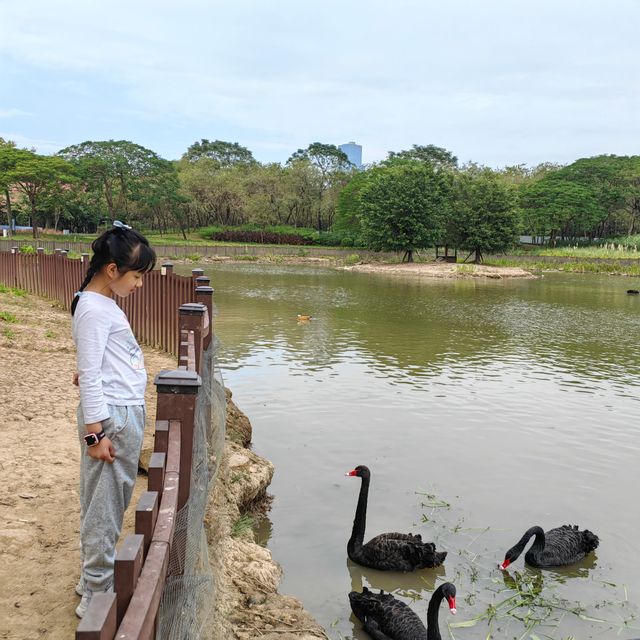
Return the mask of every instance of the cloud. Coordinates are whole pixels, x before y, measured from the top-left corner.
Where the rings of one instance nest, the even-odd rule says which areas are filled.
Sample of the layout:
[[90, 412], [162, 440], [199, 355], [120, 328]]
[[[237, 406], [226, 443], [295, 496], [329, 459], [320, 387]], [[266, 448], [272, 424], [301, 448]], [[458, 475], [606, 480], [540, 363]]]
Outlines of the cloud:
[[[315, 140], [337, 143], [354, 139], [363, 144], [366, 161], [381, 159], [381, 150], [408, 148], [412, 144], [439, 144], [481, 162], [541, 159], [582, 153], [608, 147], [612, 153], [626, 152], [637, 137], [640, 88], [630, 80], [639, 76], [640, 48], [634, 31], [640, 14], [639, 3], [622, 0], [609, 9], [594, 0], [541, 1], [533, 5], [486, 0], [480, 8], [477, 2], [424, 3], [417, 0], [301, 3], [297, 0], [215, 2], [187, 0], [179, 5], [167, 0], [140, 0], [134, 3], [63, 0], [44, 4], [37, 0], [3, 5], [3, 37], [0, 41], [0, 62], [13, 73], [12, 84], [23, 99], [14, 103], [34, 114], [24, 128], [24, 137], [63, 137], [67, 145], [75, 124], [79, 137], [141, 135], [163, 154], [178, 157], [191, 142], [202, 137], [230, 139], [273, 155], [288, 147], [292, 151]], [[51, 93], [53, 80], [69, 94], [57, 93], [55, 121], [41, 95]]]
[[11, 118], [32, 115], [27, 112], [20, 109], [14, 108], [6, 108], [4, 109], [0, 108], [0, 118], [7, 118], [5, 119]]
[[58, 141], [46, 140], [35, 138], [29, 138], [18, 132], [12, 131], [0, 131], [0, 138], [5, 140], [14, 142], [18, 148], [35, 149], [40, 153], [45, 154], [54, 154], [63, 147]]

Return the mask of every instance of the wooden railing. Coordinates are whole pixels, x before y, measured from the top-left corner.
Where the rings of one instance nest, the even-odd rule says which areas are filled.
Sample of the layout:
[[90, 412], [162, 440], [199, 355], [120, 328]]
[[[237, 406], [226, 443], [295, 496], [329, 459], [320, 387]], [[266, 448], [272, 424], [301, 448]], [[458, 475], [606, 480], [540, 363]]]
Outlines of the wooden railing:
[[182, 304], [179, 309], [180, 338], [177, 369], [160, 372], [156, 378], [157, 404], [154, 451], [149, 464], [147, 491], [142, 494], [137, 504], [135, 518], [135, 533], [124, 538], [117, 552], [114, 571], [114, 593], [96, 593], [76, 631], [76, 640], [147, 640], [155, 637], [156, 622], [164, 585], [168, 575], [170, 555], [177, 560], [172, 563], [174, 573], [182, 573], [184, 566], [185, 536], [174, 538], [177, 515], [189, 499], [195, 411], [202, 382], [199, 374], [212, 337], [210, 321], [212, 303], [211, 288], [198, 286], [195, 293], [201, 302]]
[[[209, 286], [209, 279], [203, 276], [203, 269], [193, 269], [191, 277], [173, 274], [173, 264], [166, 262], [160, 268], [146, 274], [143, 287], [125, 299], [115, 298], [117, 302], [125, 312], [139, 342], [177, 355], [179, 339], [177, 308], [184, 303], [197, 301], [195, 286]], [[59, 249], [53, 254], [45, 254], [43, 249], [31, 254], [20, 253], [16, 247], [10, 252], [0, 251], [0, 283], [25, 290], [31, 293], [55, 299], [66, 309], [70, 308], [74, 295], [84, 279], [88, 266], [89, 254], [84, 254], [78, 259], [69, 259], [64, 250]]]
[[[328, 247], [309, 245], [288, 245], [228, 244], [196, 245], [192, 244], [174, 245], [163, 245], [155, 246], [158, 255], [169, 256], [176, 259], [196, 254], [207, 257], [216, 256], [236, 257], [241, 256], [263, 256], [272, 254], [298, 256], [333, 256], [339, 258], [344, 258], [355, 253], [361, 256], [391, 258], [400, 256], [401, 252], [376, 252], [360, 248], [338, 247]], [[71, 236], [62, 236], [56, 240], [35, 240], [26, 238], [22, 236], [15, 236], [11, 238], [0, 238], [0, 251], [7, 251], [13, 246], [29, 246], [34, 248], [41, 247], [49, 251], [53, 251], [57, 248], [61, 248], [78, 253], [90, 251], [91, 243], [73, 241]]]
[[[150, 459], [147, 490], [138, 501], [135, 514], [135, 533], [124, 538], [117, 552], [114, 570], [114, 593], [95, 593], [76, 631], [76, 638], [84, 640], [111, 640], [117, 636], [118, 640], [146, 640], [154, 637], [157, 617], [171, 556], [173, 575], [184, 570], [185, 536], [175, 538], [176, 516], [189, 499], [196, 404], [202, 392], [201, 402], [210, 402], [201, 390], [204, 357], [211, 358], [213, 290], [201, 269], [194, 269], [190, 278], [172, 274], [172, 264], [165, 263], [162, 268], [145, 275], [145, 286], [127, 299], [118, 301], [128, 315], [134, 332], [140, 341], [162, 348], [178, 356], [177, 369], [161, 371], [156, 377], [157, 399], [154, 451]], [[14, 252], [0, 252], [0, 283], [54, 299], [68, 309], [86, 271], [87, 256], [72, 261], [61, 250], [53, 255]], [[211, 407], [207, 406], [204, 414], [211, 416]]]

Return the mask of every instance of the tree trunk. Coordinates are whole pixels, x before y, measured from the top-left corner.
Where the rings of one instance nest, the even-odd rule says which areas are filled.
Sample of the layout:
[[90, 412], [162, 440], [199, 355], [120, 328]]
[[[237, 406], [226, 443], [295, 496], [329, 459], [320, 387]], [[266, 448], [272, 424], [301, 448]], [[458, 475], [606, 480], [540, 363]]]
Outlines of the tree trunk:
[[103, 182], [105, 189], [105, 198], [107, 205], [109, 218], [112, 222], [114, 219], [114, 208], [112, 194], [110, 188], [110, 184], [108, 180], [104, 179]]
[[7, 209], [8, 231], [8, 235], [11, 236], [13, 231], [12, 224], [12, 212], [10, 194], [8, 188], [5, 191], [5, 196]]
[[634, 235], [637, 215], [640, 210], [640, 199], [638, 200], [634, 200], [632, 205], [631, 212], [631, 218], [629, 226], [627, 235], [631, 236]]
[[475, 256], [474, 263], [478, 264], [481, 263], [482, 263], [482, 254], [480, 249], [476, 247], [475, 250]]
[[407, 249], [404, 254], [403, 257], [403, 263], [405, 260], [409, 263], [413, 262], [413, 249]]
[[38, 239], [38, 222], [35, 203], [35, 198], [30, 198], [31, 202], [31, 212], [32, 234], [34, 239]]

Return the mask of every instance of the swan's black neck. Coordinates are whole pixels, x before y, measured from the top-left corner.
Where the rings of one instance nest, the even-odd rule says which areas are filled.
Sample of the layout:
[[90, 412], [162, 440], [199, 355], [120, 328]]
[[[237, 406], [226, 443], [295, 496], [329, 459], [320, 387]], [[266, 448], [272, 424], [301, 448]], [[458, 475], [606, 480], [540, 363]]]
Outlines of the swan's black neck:
[[349, 545], [362, 544], [364, 538], [366, 523], [366, 516], [368, 495], [370, 479], [369, 477], [362, 477], [361, 485], [353, 526], [352, 533]]
[[427, 640], [441, 640], [441, 636], [439, 628], [439, 623], [438, 618], [440, 605], [444, 597], [443, 590], [443, 584], [432, 594], [428, 607], [427, 620]]
[[545, 535], [543, 529], [537, 525], [527, 530], [516, 546], [522, 551], [531, 537], [535, 535], [534, 542], [528, 553], [532, 553], [535, 555], [543, 551], [545, 544]]

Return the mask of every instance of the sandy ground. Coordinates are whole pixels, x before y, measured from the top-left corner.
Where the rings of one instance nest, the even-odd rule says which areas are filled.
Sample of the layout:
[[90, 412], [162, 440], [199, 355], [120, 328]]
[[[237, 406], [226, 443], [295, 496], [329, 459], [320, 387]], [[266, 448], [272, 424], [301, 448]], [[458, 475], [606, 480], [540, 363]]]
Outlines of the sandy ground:
[[[0, 638], [27, 640], [39, 638], [61, 639], [73, 637], [78, 621], [73, 612], [80, 598], [73, 591], [79, 575], [79, 520], [78, 485], [80, 448], [75, 423], [78, 391], [71, 382], [75, 367], [74, 347], [70, 335], [70, 315], [53, 304], [35, 297], [0, 293], [0, 600]], [[228, 391], [227, 442], [216, 488], [212, 495], [205, 523], [210, 544], [210, 559], [218, 580], [215, 612], [206, 636], [212, 640], [242, 640], [257, 637], [267, 640], [309, 640], [328, 637], [297, 599], [276, 593], [283, 571], [272, 559], [269, 550], [255, 543], [251, 529], [235, 538], [230, 531], [240, 515], [254, 513], [269, 506], [267, 491], [274, 471], [272, 464], [246, 448], [251, 438], [251, 424], [245, 415], [235, 406]], [[152, 430], [155, 419], [155, 388], [152, 381], [159, 370], [176, 366], [172, 356], [144, 347], [146, 365], [150, 381], [147, 394], [148, 420], [142, 459], [147, 457], [153, 441]], [[134, 509], [139, 494], [147, 488], [146, 476], [139, 475], [132, 503], [126, 515], [122, 535], [133, 532]]]
[[[78, 485], [80, 449], [76, 429], [75, 415], [79, 394], [71, 382], [75, 367], [75, 357], [70, 332], [70, 317], [52, 304], [31, 296], [20, 297], [0, 292], [0, 311], [15, 316], [16, 322], [0, 321], [0, 467], [0, 638], [72, 638], [78, 621], [73, 612], [79, 599], [73, 590], [79, 575], [78, 537], [79, 527]], [[145, 348], [146, 365], [151, 380], [160, 369], [174, 367], [173, 357]], [[131, 508], [127, 514], [123, 534], [133, 532], [133, 508], [140, 492], [146, 489], [146, 477], [139, 476]], [[149, 430], [155, 419], [154, 385], [148, 386]]]
[[344, 268], [352, 271], [398, 275], [404, 275], [443, 279], [466, 278], [486, 278], [493, 279], [516, 278], [537, 278], [532, 273], [518, 267], [498, 267], [483, 265], [438, 262], [422, 263], [396, 263], [392, 264], [374, 263], [360, 264]]

